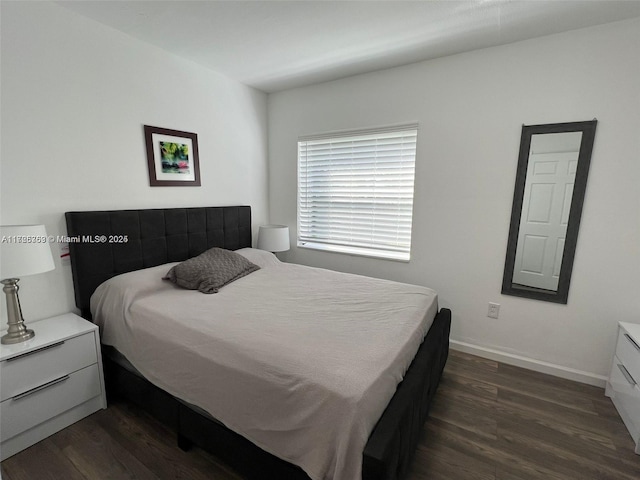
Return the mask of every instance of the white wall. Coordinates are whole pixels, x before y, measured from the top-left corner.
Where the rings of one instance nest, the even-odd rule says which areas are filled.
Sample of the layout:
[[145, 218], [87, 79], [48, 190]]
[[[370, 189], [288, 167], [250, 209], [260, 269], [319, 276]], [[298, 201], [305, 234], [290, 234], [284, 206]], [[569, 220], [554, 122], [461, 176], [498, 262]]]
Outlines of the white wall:
[[[48, 2], [1, 2], [1, 209], [1, 224], [44, 223], [50, 235], [66, 234], [64, 211], [75, 210], [167, 207], [244, 204], [253, 206], [253, 221], [256, 226], [267, 221], [267, 130], [266, 95], [183, 59], [177, 57]], [[202, 187], [149, 187], [143, 128], [144, 124], [198, 133]], [[60, 264], [58, 246], [52, 245], [57, 267], [55, 271], [22, 279], [20, 292], [24, 316], [28, 321], [74, 310], [70, 266]], [[1, 311], [3, 325], [6, 313], [3, 299]]]
[[[415, 191], [412, 257], [408, 264], [292, 248], [287, 257], [289, 261], [431, 286], [439, 292], [440, 305], [453, 309], [452, 339], [489, 351], [524, 357], [542, 368], [547, 361], [553, 369], [578, 370], [578, 378], [599, 383], [608, 372], [614, 349], [617, 320], [640, 322], [640, 163], [640, 20], [631, 20], [477, 51], [269, 95], [270, 221], [289, 225], [296, 232], [296, 137], [336, 130], [419, 121], [419, 131]], [[589, 120], [596, 117], [598, 124], [568, 304], [561, 305], [500, 295], [521, 129], [521, 125]], [[486, 317], [489, 301], [501, 303], [500, 317], [497, 321]]]

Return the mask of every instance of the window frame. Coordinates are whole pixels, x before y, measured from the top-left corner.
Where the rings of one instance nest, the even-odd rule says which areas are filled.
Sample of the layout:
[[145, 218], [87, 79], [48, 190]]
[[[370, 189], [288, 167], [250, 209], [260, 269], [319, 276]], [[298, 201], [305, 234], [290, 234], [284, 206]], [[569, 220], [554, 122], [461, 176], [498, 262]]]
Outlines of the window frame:
[[[301, 248], [404, 262], [410, 262], [413, 230], [413, 211], [415, 199], [415, 173], [419, 127], [418, 123], [412, 123], [365, 129], [358, 129], [299, 136], [297, 143], [297, 218], [296, 245]], [[399, 191], [395, 193], [398, 206], [395, 210], [396, 214], [390, 223], [395, 225], [397, 230], [403, 229], [404, 233], [397, 236], [404, 241], [392, 247], [388, 244], [377, 244], [373, 241], [366, 245], [355, 245], [346, 241], [332, 241], [326, 238], [316, 239], [311, 238], [311, 229], [303, 229], [303, 215], [309, 216], [312, 209], [305, 208], [314, 201], [309, 199], [309, 170], [318, 167], [310, 167], [308, 147], [310, 141], [328, 145], [360, 141], [367, 146], [375, 145], [375, 152], [370, 163], [363, 163], [358, 165], [368, 165], [369, 169], [375, 171], [379, 152], [384, 153], [383, 142], [385, 138], [395, 139], [391, 145], [400, 146], [399, 154], [394, 157], [393, 165], [396, 170], [400, 170], [401, 174], [393, 173], [401, 180], [392, 180], [397, 182]], [[368, 217], [362, 216], [367, 208], [355, 209], [358, 214], [344, 217], [364, 218], [370, 222], [364, 228], [371, 227], [372, 238], [383, 236], [389, 228], [385, 226], [376, 228], [376, 222], [372, 214]], [[366, 193], [368, 189], [360, 187], [350, 191], [351, 196]], [[341, 159], [333, 172], [350, 165]], [[372, 177], [375, 182], [385, 174], [368, 174], [369, 181]], [[385, 213], [393, 213], [394, 209], [387, 206], [379, 210]], [[408, 186], [410, 179], [410, 206], [406, 206]], [[375, 212], [377, 203], [374, 195], [372, 203], [371, 212]], [[405, 139], [412, 158], [407, 160], [409, 155], [405, 151]], [[331, 219], [331, 213], [322, 216], [323, 220]], [[353, 151], [350, 158], [352, 170], [354, 157]], [[337, 188], [331, 182], [328, 188]], [[399, 207], [404, 199], [405, 206]], [[333, 227], [329, 225], [327, 232]]]

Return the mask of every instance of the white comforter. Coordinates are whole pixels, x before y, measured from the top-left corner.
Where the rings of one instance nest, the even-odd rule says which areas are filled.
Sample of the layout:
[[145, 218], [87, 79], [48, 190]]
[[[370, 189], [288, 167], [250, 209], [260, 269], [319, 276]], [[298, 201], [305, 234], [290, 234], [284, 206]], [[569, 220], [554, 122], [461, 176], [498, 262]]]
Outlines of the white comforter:
[[174, 263], [113, 277], [98, 288], [90, 301], [94, 320], [101, 327], [103, 343], [114, 346], [151, 382], [180, 398], [203, 409], [225, 425], [267, 451], [302, 468], [313, 479], [360, 480], [362, 452], [370, 434], [410, 364], [437, 311], [437, 294], [428, 288], [285, 263], [269, 253], [251, 249], [237, 251], [262, 268], [222, 288], [218, 294], [209, 295], [183, 289], [160, 279]]

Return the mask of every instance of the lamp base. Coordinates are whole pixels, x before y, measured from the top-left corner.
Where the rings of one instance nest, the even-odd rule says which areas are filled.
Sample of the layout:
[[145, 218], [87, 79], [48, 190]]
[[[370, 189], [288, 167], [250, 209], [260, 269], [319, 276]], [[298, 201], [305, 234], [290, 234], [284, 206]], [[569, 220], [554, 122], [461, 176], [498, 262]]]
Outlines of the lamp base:
[[8, 333], [0, 338], [0, 342], [3, 344], [11, 344], [20, 343], [26, 341], [35, 336], [34, 330], [24, 328], [24, 332], [14, 332]]
[[35, 335], [34, 331], [25, 327], [18, 296], [18, 283], [19, 279], [13, 278], [0, 281], [4, 285], [3, 290], [6, 295], [8, 322], [8, 332], [0, 340], [0, 344], [14, 344], [26, 341], [34, 337]]

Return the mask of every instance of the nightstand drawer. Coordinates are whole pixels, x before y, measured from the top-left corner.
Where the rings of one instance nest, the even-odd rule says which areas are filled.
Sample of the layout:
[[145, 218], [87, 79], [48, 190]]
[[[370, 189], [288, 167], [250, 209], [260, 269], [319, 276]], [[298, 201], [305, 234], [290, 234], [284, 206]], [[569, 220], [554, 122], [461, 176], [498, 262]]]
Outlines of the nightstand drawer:
[[3, 442], [8, 439], [66, 411], [102, 393], [98, 365], [94, 364], [69, 375], [65, 375], [55, 379], [49, 383], [25, 392], [3, 401], [0, 405], [0, 435]]
[[620, 328], [620, 330], [616, 350], [616, 355], [623, 364], [630, 375], [634, 378], [636, 382], [640, 382], [640, 346], [632, 339], [630, 335]]
[[625, 368], [620, 359], [616, 356], [614, 360], [607, 385], [608, 393], [619, 412], [623, 421], [636, 444], [636, 453], [640, 453], [640, 387]]
[[97, 362], [96, 341], [93, 331], [85, 334], [29, 352], [0, 362], [0, 375], [2, 379], [2, 389], [0, 393], [0, 402], [4, 400], [63, 376], [72, 373]]

